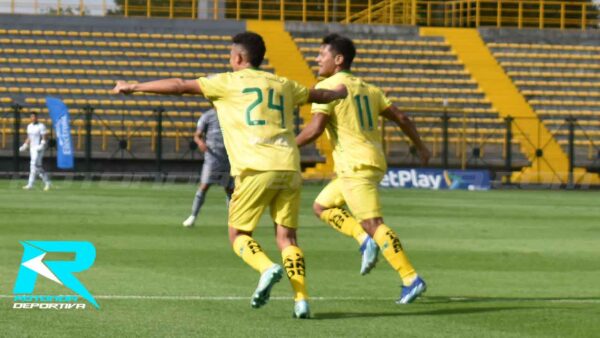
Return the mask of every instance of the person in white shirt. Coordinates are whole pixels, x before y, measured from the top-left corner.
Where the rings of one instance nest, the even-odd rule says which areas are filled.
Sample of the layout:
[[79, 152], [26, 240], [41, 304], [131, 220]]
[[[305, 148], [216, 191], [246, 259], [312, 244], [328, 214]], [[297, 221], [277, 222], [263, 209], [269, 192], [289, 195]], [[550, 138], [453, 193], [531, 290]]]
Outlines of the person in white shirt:
[[45, 126], [38, 121], [37, 113], [33, 112], [31, 115], [31, 122], [27, 127], [27, 138], [23, 144], [19, 149], [20, 151], [24, 151], [29, 148], [31, 157], [30, 166], [30, 173], [28, 182], [29, 183], [22, 188], [27, 190], [32, 189], [37, 175], [39, 175], [44, 184], [44, 191], [49, 191], [51, 183], [46, 172], [45, 171], [42, 166], [42, 161], [44, 152], [46, 145], [46, 138], [47, 130]]

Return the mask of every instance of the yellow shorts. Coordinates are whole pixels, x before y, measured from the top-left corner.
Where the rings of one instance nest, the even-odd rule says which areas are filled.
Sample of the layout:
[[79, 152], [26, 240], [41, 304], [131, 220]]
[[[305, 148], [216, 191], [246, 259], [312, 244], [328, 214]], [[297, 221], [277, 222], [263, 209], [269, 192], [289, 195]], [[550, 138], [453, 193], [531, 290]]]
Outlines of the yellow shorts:
[[246, 172], [235, 178], [235, 188], [229, 206], [229, 226], [242, 231], [252, 232], [256, 227], [265, 209], [269, 206], [272, 219], [276, 223], [289, 228], [297, 228], [300, 200], [300, 195], [302, 180], [300, 173], [295, 171], [275, 171], [261, 172], [256, 171], [252, 172]]
[[346, 175], [336, 178], [327, 185], [316, 198], [315, 202], [322, 206], [327, 208], [340, 207], [346, 204], [354, 216], [359, 221], [374, 218], [382, 216], [378, 190], [379, 184], [384, 175], [383, 171], [375, 169], [364, 169], [353, 172], [351, 175]]

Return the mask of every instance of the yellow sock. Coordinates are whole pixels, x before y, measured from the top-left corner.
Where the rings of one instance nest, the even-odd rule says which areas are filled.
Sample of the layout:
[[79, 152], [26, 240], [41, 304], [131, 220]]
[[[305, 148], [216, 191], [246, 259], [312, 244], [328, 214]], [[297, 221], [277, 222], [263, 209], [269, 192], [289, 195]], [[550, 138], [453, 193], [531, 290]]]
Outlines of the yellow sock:
[[274, 264], [266, 255], [260, 246], [252, 237], [245, 235], [239, 235], [235, 240], [233, 246], [234, 251], [238, 256], [242, 258], [244, 262], [251, 266], [254, 269], [261, 273], [272, 266]]
[[417, 275], [416, 271], [409, 261], [403, 250], [402, 246], [399, 239], [394, 231], [384, 224], [380, 224], [376, 231], [373, 238], [379, 246], [385, 258], [392, 267], [395, 270], [399, 273], [404, 285], [410, 285]]
[[294, 297], [295, 301], [303, 300], [308, 298], [305, 285], [305, 264], [303, 252], [299, 247], [291, 245], [285, 248], [282, 252], [283, 265], [286, 271], [295, 295]]
[[330, 225], [335, 229], [340, 232], [348, 236], [353, 237], [361, 246], [367, 236], [359, 222], [347, 211], [343, 209], [334, 207], [323, 211], [320, 216], [321, 220], [322, 220]]

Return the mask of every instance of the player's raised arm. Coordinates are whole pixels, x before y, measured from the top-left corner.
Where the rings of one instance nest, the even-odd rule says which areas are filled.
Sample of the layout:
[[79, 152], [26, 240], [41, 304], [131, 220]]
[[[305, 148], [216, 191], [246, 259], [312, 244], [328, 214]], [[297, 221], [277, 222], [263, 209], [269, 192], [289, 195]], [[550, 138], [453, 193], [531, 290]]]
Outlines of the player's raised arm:
[[322, 89], [310, 89], [309, 92], [308, 102], [317, 103], [328, 103], [336, 100], [345, 98], [348, 94], [346, 86], [342, 84], [340, 84], [332, 90]]
[[296, 137], [296, 144], [300, 147], [313, 142], [323, 133], [327, 124], [329, 120], [329, 115], [321, 113], [317, 113], [313, 115], [312, 119], [309, 123]]
[[203, 94], [200, 86], [196, 80], [184, 80], [177, 78], [173, 78], [140, 83], [130, 83], [123, 81], [118, 81], [112, 91], [115, 94], [130, 94], [136, 92], [140, 92], [160, 94], [182, 95], [183, 94]]
[[392, 105], [382, 112], [381, 115], [390, 120], [396, 123], [401, 129], [410, 139], [417, 148], [422, 164], [425, 165], [427, 164], [431, 155], [429, 151], [422, 141], [416, 128], [414, 124], [408, 116], [401, 111], [396, 107], [396, 106]]

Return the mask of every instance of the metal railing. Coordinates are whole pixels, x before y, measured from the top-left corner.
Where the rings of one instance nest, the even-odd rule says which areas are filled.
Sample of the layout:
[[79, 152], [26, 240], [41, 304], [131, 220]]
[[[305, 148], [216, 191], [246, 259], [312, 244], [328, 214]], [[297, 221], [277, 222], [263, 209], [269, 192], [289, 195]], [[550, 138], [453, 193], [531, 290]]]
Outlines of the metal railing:
[[528, 0], [347, 0], [166, 0], [162, 1], [148, 0], [123, 0], [123, 6], [119, 7], [109, 0], [0, 0], [0, 12], [11, 13], [68, 15], [119, 15], [127, 17], [151, 17], [221, 19], [226, 18], [240, 20], [244, 19], [355, 23], [406, 24], [426, 26], [465, 27], [494, 26], [499, 27], [571, 28], [586, 29], [599, 27], [600, 12], [597, 5], [588, 2], [574, 1]]
[[[486, 168], [508, 174], [530, 165], [543, 156], [550, 139], [556, 139], [568, 156], [571, 174], [570, 181], [564, 179], [564, 175], [551, 171], [540, 173], [554, 181], [560, 180], [564, 184], [578, 184], [573, 178], [572, 171], [577, 167], [583, 167], [596, 172], [600, 169], [600, 132], [573, 117], [549, 121], [538, 121], [549, 127], [552, 136], [548, 139], [530, 139], [520, 128], [520, 124], [531, 119], [517, 116], [504, 119], [479, 118], [473, 115], [450, 113], [445, 111], [437, 116], [413, 116], [414, 120], [422, 138], [432, 153], [431, 165], [444, 168]], [[71, 115], [71, 130], [73, 146], [79, 164], [75, 171], [93, 171], [93, 161], [104, 160], [115, 161], [154, 160], [157, 172], [162, 172], [164, 160], [192, 160], [201, 158], [192, 139], [194, 123], [174, 123], [162, 107], [158, 107], [133, 123], [132, 118], [125, 110], [121, 115], [109, 117], [98, 114], [93, 106], [84, 106]], [[29, 110], [15, 104], [7, 105], [0, 117], [2, 136], [0, 144], [0, 156], [7, 160], [12, 159], [13, 165], [8, 169], [16, 172], [24, 168], [18, 148], [25, 138], [26, 115]], [[418, 165], [419, 161], [415, 148], [407, 137], [392, 122], [381, 122], [383, 133], [382, 144], [390, 165]], [[519, 138], [536, 148], [536, 154], [529, 157], [524, 155]], [[54, 157], [54, 146], [52, 128], [50, 128], [49, 156]], [[296, 132], [300, 130], [301, 122], [297, 115], [294, 120]], [[52, 124], [45, 116], [42, 120], [49, 128]], [[411, 111], [410, 107], [403, 107], [403, 110]]]
[[452, 1], [430, 0], [428, 1], [419, 1], [417, 12], [417, 24], [425, 26], [466, 27], [492, 26], [499, 27], [512, 27], [558, 28], [562, 29], [569, 28], [578, 28], [584, 30], [591, 28], [598, 28], [600, 13], [597, 6], [588, 2], [570, 1], [524, 0], [464, 0]]

